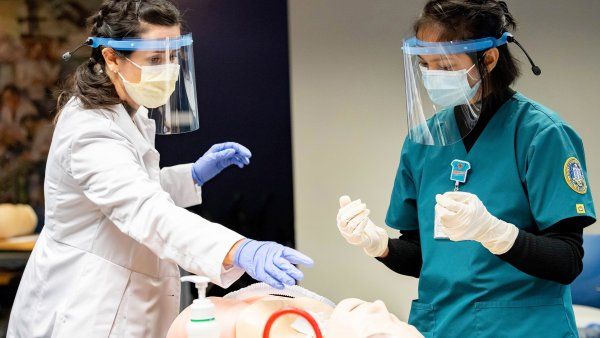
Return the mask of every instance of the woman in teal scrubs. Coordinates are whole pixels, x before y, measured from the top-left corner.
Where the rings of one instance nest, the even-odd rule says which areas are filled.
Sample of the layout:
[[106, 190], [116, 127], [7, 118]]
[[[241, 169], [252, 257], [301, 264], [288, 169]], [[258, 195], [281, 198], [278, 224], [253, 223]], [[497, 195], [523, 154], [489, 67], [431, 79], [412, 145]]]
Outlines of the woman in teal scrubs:
[[[404, 143], [386, 220], [387, 225], [400, 231], [402, 235], [396, 239], [388, 239], [386, 232], [369, 220], [369, 209], [359, 200], [353, 201], [347, 196], [341, 197], [338, 227], [343, 237], [400, 274], [419, 277], [419, 298], [412, 303], [409, 322], [427, 337], [577, 337], [569, 285], [582, 270], [582, 229], [596, 222], [591, 192], [587, 184], [587, 171], [582, 141], [575, 131], [554, 112], [510, 88], [519, 75], [519, 68], [507, 45], [521, 46], [510, 33], [516, 25], [504, 1], [438, 0], [428, 2], [414, 26], [416, 37], [404, 41], [403, 49], [405, 64], [409, 134]], [[536, 76], [542, 72], [527, 55]]]

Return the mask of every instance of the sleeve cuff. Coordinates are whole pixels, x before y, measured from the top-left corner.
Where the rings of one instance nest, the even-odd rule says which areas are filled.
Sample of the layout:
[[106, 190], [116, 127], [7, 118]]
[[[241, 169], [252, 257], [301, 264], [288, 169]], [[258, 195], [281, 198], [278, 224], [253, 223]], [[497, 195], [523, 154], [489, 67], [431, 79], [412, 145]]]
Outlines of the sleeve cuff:
[[219, 270], [218, 277], [213, 279], [212, 282], [216, 284], [225, 289], [229, 287], [245, 273], [243, 269], [233, 265], [230, 267], [225, 267], [222, 263], [229, 252], [235, 243], [239, 241], [244, 239], [245, 237], [232, 231], [234, 234], [222, 242], [224, 243], [218, 253], [217, 262], [219, 262]]
[[165, 191], [167, 191], [177, 206], [185, 208], [202, 203], [201, 195], [202, 189], [194, 181], [192, 177], [192, 163], [189, 164], [178, 165], [171, 167], [166, 167], [161, 170], [161, 185]]
[[223, 284], [219, 285], [224, 288], [228, 288], [230, 286], [242, 276], [245, 272], [244, 270], [234, 265], [231, 265], [233, 266], [227, 268], [223, 266], [222, 265], [221, 274], [221, 283]]
[[538, 223], [537, 226], [540, 231], [544, 231], [559, 223], [568, 219], [577, 220], [575, 221], [581, 228], [585, 228], [595, 223], [596, 222], [596, 218], [594, 214], [590, 215], [584, 215], [572, 213], [573, 214], [569, 214], [561, 215], [562, 217], [541, 223]]
[[198, 200], [197, 198], [198, 203], [196, 204], [201, 204], [202, 202], [202, 187], [199, 185], [195, 184], [195, 182], [193, 183], [195, 188], [196, 193]]

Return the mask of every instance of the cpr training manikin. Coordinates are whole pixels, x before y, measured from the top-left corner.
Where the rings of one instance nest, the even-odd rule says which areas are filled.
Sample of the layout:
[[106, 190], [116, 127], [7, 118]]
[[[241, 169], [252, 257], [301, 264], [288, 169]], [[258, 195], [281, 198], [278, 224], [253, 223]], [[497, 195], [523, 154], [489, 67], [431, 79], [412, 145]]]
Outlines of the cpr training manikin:
[[[288, 338], [305, 338], [314, 337], [337, 338], [414, 338], [423, 337], [414, 327], [403, 322], [389, 312], [383, 302], [377, 301], [371, 303], [356, 299], [345, 299], [336, 305], [327, 299], [299, 286], [292, 286], [282, 290], [275, 289], [263, 283], [257, 283], [222, 297], [208, 297], [215, 309], [215, 318], [218, 326], [219, 338], [262, 338], [268, 322], [272, 321], [267, 337]], [[167, 338], [192, 338], [187, 332], [192, 310], [190, 306], [181, 312], [170, 327]], [[289, 314], [279, 317], [273, 322], [274, 314], [287, 310], [299, 310], [310, 316], [313, 323], [319, 327], [316, 331], [306, 318]], [[200, 298], [204, 290], [199, 290]]]

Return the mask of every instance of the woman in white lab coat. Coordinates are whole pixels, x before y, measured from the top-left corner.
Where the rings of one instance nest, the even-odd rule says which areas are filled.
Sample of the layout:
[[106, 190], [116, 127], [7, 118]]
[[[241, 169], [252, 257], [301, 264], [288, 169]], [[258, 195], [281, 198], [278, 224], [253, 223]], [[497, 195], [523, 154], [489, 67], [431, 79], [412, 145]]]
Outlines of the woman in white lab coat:
[[294, 250], [275, 243], [249, 240], [219, 224], [212, 223], [183, 209], [201, 202], [200, 186], [230, 165], [242, 166], [249, 164], [250, 152], [239, 144], [227, 143], [214, 146], [195, 163], [159, 169], [159, 153], [153, 148], [157, 124], [150, 114], [158, 115], [160, 132], [197, 130], [197, 119], [191, 35], [181, 35], [179, 11], [168, 0], [106, 1], [99, 12], [91, 18], [91, 38], [86, 42], [93, 50], [91, 59], [79, 67], [70, 85], [59, 100], [59, 113], [48, 159], [45, 186], [46, 214], [45, 225], [25, 270], [10, 317], [8, 337], [163, 337], [179, 311], [180, 286], [178, 265], [193, 273], [208, 276], [215, 283], [227, 288], [246, 271], [256, 279], [280, 288], [302, 279], [302, 273], [291, 264], [313, 264], [309, 258]]

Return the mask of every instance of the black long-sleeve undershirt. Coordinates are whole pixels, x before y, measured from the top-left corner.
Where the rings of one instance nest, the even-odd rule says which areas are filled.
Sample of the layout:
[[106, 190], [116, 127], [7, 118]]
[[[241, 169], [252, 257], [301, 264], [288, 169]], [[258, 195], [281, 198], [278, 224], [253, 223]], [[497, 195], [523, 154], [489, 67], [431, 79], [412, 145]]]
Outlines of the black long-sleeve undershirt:
[[381, 262], [396, 273], [419, 278], [422, 265], [422, 255], [420, 239], [418, 230], [413, 230], [409, 231], [401, 231], [401, 236], [396, 239], [389, 239], [388, 244], [388, 255], [384, 258], [376, 258]]
[[533, 276], [567, 285], [571, 283], [582, 272], [584, 251], [583, 246], [583, 228], [595, 222], [592, 218], [585, 216], [564, 219], [543, 232], [533, 233], [520, 230], [512, 249], [498, 257], [524, 272]]
[[[507, 253], [497, 256], [526, 274], [536, 277], [564, 284], [570, 284], [582, 271], [582, 260], [584, 255], [582, 229], [592, 221], [589, 217], [582, 216], [566, 219], [543, 231], [534, 234], [521, 229], [513, 246]], [[388, 243], [389, 254], [384, 258], [377, 259], [397, 273], [415, 277], [419, 277], [422, 264], [422, 256], [420, 239], [418, 229], [409, 231], [401, 231], [401, 236], [396, 239], [390, 239]]]

